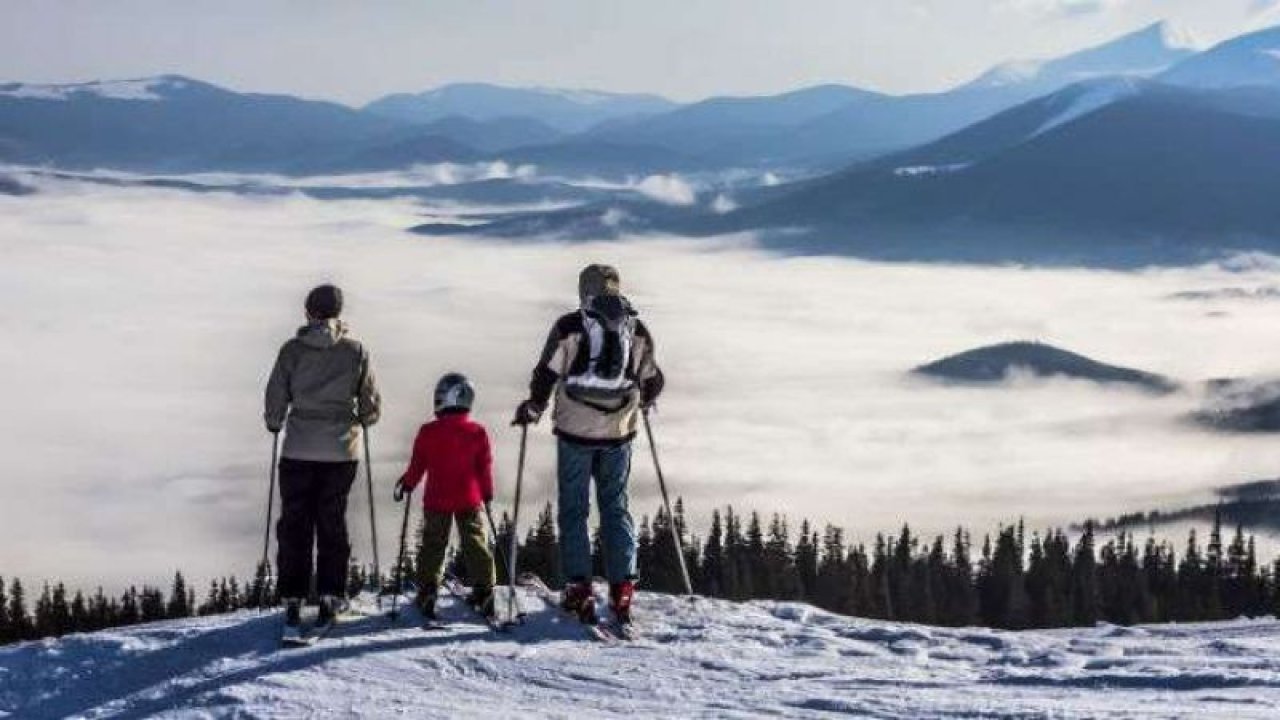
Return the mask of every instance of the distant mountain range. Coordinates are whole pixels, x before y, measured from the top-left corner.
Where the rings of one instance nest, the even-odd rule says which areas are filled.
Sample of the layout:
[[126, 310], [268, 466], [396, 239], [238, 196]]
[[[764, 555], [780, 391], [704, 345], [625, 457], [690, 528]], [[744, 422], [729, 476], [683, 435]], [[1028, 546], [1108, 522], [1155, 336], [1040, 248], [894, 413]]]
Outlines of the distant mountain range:
[[986, 346], [947, 357], [915, 368], [912, 373], [951, 382], [979, 384], [1002, 383], [1019, 373], [1046, 378], [1056, 377], [1129, 385], [1151, 392], [1164, 393], [1176, 390], [1178, 386], [1175, 382], [1155, 374], [1124, 367], [1106, 364], [1072, 352], [1043, 343], [1022, 341]]
[[1280, 249], [1280, 163], [1280, 88], [1191, 89], [1132, 79], [1108, 79], [1079, 84], [1011, 109], [931, 144], [776, 191], [759, 202], [708, 223], [711, 231], [805, 226], [828, 249], [881, 256], [1068, 261], [1104, 257], [1121, 264], [1204, 260], [1217, 252], [1242, 248]]
[[571, 90], [536, 88], [513, 88], [481, 83], [459, 83], [415, 94], [404, 93], [389, 95], [365, 106], [365, 112], [412, 124], [422, 124], [450, 118], [465, 118], [485, 122], [518, 118], [534, 121], [562, 133], [580, 132], [600, 123], [621, 118], [659, 114], [676, 108], [677, 104], [659, 96], [648, 94], [624, 94], [585, 90]]
[[[385, 97], [359, 109], [289, 96], [239, 93], [180, 76], [69, 85], [0, 84], [0, 163], [74, 169], [107, 168], [152, 172], [233, 171], [313, 175], [400, 169], [416, 164], [505, 162], [536, 166], [542, 175], [628, 180], [652, 174], [783, 173], [800, 181], [704, 189], [694, 203], [676, 207], [635, 196], [588, 193], [572, 208], [502, 212], [466, 225], [418, 228], [420, 232], [520, 235], [534, 232], [593, 238], [652, 231], [702, 235], [749, 231], [790, 250], [844, 253], [876, 258], [1121, 265], [1198, 262], [1235, 250], [1280, 251], [1280, 66], [1280, 28], [1262, 30], [1199, 52], [1186, 35], [1168, 24], [1158, 24], [1064, 57], [1003, 64], [948, 92], [895, 96], [842, 85], [823, 85], [764, 97], [719, 97], [682, 105], [656, 96], [465, 84]], [[467, 189], [482, 205], [484, 192], [524, 194], [529, 189], [495, 185]]]
[[1005, 65], [952, 92], [897, 97], [838, 85], [818, 86], [766, 97], [717, 97], [684, 106], [654, 95], [534, 88], [512, 88], [480, 83], [454, 84], [420, 93], [388, 95], [360, 109], [278, 95], [239, 93], [181, 76], [63, 85], [0, 84], [0, 162], [173, 171], [208, 169], [316, 173], [386, 169], [439, 161], [467, 162], [498, 158], [572, 171], [598, 169], [615, 174], [754, 166], [828, 167], [929, 141], [1025, 100], [1087, 77], [1151, 75], [1191, 54], [1171, 27], [1158, 25], [1061, 59]]

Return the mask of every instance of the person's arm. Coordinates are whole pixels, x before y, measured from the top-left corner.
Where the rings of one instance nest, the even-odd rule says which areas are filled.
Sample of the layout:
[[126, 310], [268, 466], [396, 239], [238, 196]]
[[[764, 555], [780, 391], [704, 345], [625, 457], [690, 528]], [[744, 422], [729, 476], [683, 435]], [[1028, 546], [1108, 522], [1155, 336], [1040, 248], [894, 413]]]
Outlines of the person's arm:
[[483, 498], [486, 504], [492, 501], [494, 494], [494, 485], [492, 469], [493, 459], [491, 445], [487, 431], [481, 428], [479, 434], [480, 447], [477, 456], [477, 472], [479, 479]]
[[560, 370], [565, 364], [563, 344], [568, 332], [567, 324], [573, 316], [565, 316], [555, 323], [548, 336], [538, 361], [531, 375], [528, 398], [517, 409], [513, 425], [525, 425], [537, 422], [549, 404], [551, 396], [560, 378]]
[[560, 362], [561, 346], [565, 336], [563, 321], [558, 321], [549, 333], [538, 361], [532, 373], [529, 388], [529, 398], [536, 407], [544, 410], [561, 376], [557, 370], [563, 363]]
[[292, 399], [291, 390], [292, 357], [287, 342], [279, 352], [264, 393], [264, 421], [268, 432], [278, 433], [283, 426]]
[[661, 394], [665, 386], [665, 376], [656, 361], [656, 353], [654, 340], [647, 327], [641, 322], [637, 320], [637, 334], [645, 340], [641, 355], [638, 359], [638, 366], [637, 375], [641, 398], [641, 406], [645, 408], [651, 407]]
[[381, 408], [381, 400], [368, 352], [362, 346], [360, 356], [360, 380], [357, 392], [357, 416], [361, 425], [370, 426], [379, 421]]
[[412, 453], [408, 467], [398, 484], [404, 493], [410, 493], [421, 483], [427, 467], [427, 432], [425, 426], [419, 430], [415, 439]]

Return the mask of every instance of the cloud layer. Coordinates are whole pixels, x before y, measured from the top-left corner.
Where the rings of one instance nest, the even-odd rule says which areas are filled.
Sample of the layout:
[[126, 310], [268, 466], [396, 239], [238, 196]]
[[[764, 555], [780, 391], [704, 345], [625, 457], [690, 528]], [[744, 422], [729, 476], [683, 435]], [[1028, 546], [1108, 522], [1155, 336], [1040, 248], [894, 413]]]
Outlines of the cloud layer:
[[[723, 504], [844, 524], [862, 539], [909, 521], [939, 532], [961, 522], [981, 527], [1023, 516], [1038, 525], [1155, 506], [1207, 501], [1211, 486], [1275, 475], [1280, 449], [1272, 440], [1213, 436], [1177, 422], [1199, 399], [1186, 394], [1163, 398], [1069, 382], [1022, 382], [1001, 390], [944, 387], [904, 378], [903, 370], [956, 351], [1009, 339], [1039, 339], [1112, 362], [1188, 379], [1275, 373], [1280, 330], [1270, 304], [1247, 300], [1173, 301], [1168, 296], [1185, 290], [1276, 284], [1276, 267], [1260, 263], [1236, 274], [1214, 268], [1136, 273], [875, 264], [846, 259], [778, 257], [754, 249], [745, 237], [711, 243], [665, 238], [603, 244], [511, 243], [414, 237], [402, 229], [421, 220], [421, 208], [401, 201], [320, 202], [294, 196], [257, 198], [43, 182], [41, 195], [0, 199], [0, 332], [0, 387], [12, 408], [0, 421], [0, 452], [7, 458], [0, 488], [0, 572], [91, 582], [163, 577], [180, 563], [197, 577], [251, 569], [261, 540], [269, 448], [260, 420], [260, 391], [276, 350], [300, 322], [302, 296], [312, 284], [331, 280], [345, 287], [353, 331], [370, 345], [386, 399], [386, 415], [373, 437], [386, 558], [394, 508], [388, 497], [438, 375], [453, 368], [471, 374], [479, 388], [478, 413], [497, 439], [500, 507], [510, 498], [515, 435], [506, 425], [550, 322], [573, 303], [576, 272], [585, 262], [604, 261], [620, 266], [628, 291], [655, 332], [670, 385], [655, 426], [674, 488], [699, 516]], [[554, 455], [548, 428], [539, 427], [531, 451], [526, 518], [551, 494]], [[658, 501], [646, 455], [636, 457], [635, 507], [648, 513]], [[362, 490], [351, 507], [357, 553], [367, 557]]]

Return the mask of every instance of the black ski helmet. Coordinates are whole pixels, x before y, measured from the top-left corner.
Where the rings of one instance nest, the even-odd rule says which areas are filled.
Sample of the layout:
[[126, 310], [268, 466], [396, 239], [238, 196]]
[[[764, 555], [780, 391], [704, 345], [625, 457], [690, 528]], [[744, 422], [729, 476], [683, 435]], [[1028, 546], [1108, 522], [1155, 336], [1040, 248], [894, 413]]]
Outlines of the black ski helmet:
[[439, 380], [436, 386], [434, 394], [434, 404], [436, 412], [456, 409], [471, 410], [475, 397], [475, 388], [467, 377], [459, 373], [448, 373]]

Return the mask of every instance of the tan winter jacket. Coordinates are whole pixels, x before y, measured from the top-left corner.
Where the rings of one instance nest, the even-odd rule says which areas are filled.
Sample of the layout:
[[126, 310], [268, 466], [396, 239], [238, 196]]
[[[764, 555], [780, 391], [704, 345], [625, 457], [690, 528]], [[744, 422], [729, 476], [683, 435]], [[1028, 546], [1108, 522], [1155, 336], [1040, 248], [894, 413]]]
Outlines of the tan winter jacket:
[[618, 410], [606, 411], [580, 401], [569, 394], [564, 379], [578, 371], [585, 358], [587, 341], [582, 312], [577, 311], [561, 316], [552, 328], [530, 382], [530, 397], [536, 406], [545, 407], [555, 392], [554, 429], [556, 435], [571, 442], [594, 445], [612, 445], [631, 440], [636, 433], [640, 409], [645, 402], [652, 402], [661, 393], [665, 378], [656, 363], [653, 338], [643, 322], [637, 319], [627, 376], [635, 381], [635, 389]]
[[348, 336], [345, 324], [335, 319], [310, 324], [299, 329], [297, 335], [282, 346], [266, 389], [264, 420], [269, 431], [285, 430], [282, 456], [290, 459], [333, 462], [357, 460], [360, 452], [361, 426], [374, 424], [380, 415], [380, 398], [367, 353], [362, 344]]

